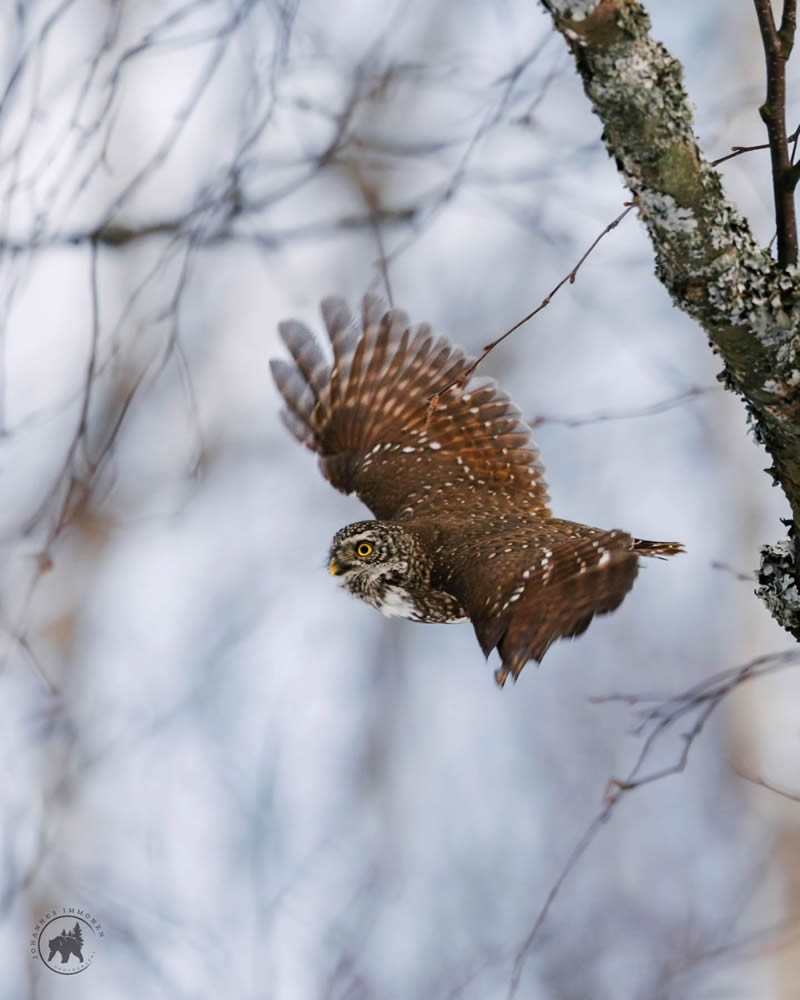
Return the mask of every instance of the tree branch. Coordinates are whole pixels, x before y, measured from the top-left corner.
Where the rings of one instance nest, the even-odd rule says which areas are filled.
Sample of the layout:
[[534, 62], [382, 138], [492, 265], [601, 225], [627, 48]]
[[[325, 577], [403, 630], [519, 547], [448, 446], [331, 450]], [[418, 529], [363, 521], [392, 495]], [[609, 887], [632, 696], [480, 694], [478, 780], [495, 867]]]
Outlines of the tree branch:
[[[723, 196], [720, 178], [699, 149], [693, 132], [692, 109], [683, 85], [681, 66], [649, 33], [649, 17], [639, 0], [541, 0], [572, 53], [586, 93], [604, 126], [603, 138], [637, 204], [655, 250], [657, 275], [677, 306], [693, 317], [703, 328], [725, 364], [719, 380], [743, 397], [756, 439], [766, 447], [774, 460], [769, 472], [786, 493], [793, 515], [789, 538], [762, 551], [760, 594], [778, 621], [800, 640], [800, 584], [794, 538], [800, 523], [800, 337], [800, 301], [797, 264], [780, 265], [756, 244], [746, 221]], [[782, 27], [787, 48], [793, 25], [793, 4], [786, 2]]]

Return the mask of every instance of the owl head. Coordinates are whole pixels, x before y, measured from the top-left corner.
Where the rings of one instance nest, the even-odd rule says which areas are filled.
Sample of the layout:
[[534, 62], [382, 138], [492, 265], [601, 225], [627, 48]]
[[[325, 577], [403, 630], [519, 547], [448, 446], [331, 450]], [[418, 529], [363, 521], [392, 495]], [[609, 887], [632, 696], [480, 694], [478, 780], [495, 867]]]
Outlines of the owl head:
[[418, 544], [412, 534], [400, 525], [383, 523], [375, 521], [365, 521], [351, 524], [337, 532], [333, 539], [329, 555], [329, 570], [332, 575], [340, 578], [339, 583], [349, 590], [361, 591], [367, 582], [374, 582], [388, 575], [400, 581], [408, 572], [410, 558]]
[[329, 571], [346, 590], [384, 612], [389, 613], [386, 606], [394, 594], [402, 596], [426, 580], [429, 574], [427, 557], [415, 532], [396, 522], [382, 522], [373, 520], [351, 524], [342, 529], [334, 536], [329, 555]]
[[432, 561], [422, 533], [402, 523], [376, 520], [352, 524], [339, 531], [334, 537], [329, 555], [329, 569], [347, 591], [366, 602], [388, 617], [399, 617], [414, 621], [433, 622], [452, 622], [466, 620], [465, 613], [459, 601], [450, 594], [434, 587], [432, 581]]

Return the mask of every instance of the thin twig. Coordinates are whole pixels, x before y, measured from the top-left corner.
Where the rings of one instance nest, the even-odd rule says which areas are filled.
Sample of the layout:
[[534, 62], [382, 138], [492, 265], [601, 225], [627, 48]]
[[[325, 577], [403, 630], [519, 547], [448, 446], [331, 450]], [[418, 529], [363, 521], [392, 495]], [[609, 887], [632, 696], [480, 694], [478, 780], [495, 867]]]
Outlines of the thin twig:
[[710, 563], [711, 568], [717, 570], [725, 572], [729, 574], [735, 579], [739, 581], [751, 583], [757, 582], [755, 575], [752, 573], [747, 573], [737, 569], [724, 561], [714, 560]]
[[578, 272], [583, 264], [603, 238], [620, 224], [636, 205], [634, 201], [626, 204], [624, 210], [602, 230], [576, 264], [558, 283], [534, 310], [524, 317], [499, 337], [484, 347], [483, 351], [479, 357], [467, 367], [459, 377], [445, 387], [437, 394], [431, 398], [429, 415], [435, 410], [441, 395], [457, 386], [464, 387], [478, 367], [493, 350], [513, 333], [549, 305], [554, 295], [567, 283], [574, 283]]
[[357, 184], [368, 207], [373, 221], [373, 231], [378, 250], [378, 258], [375, 263], [379, 276], [383, 283], [389, 305], [394, 308], [394, 301], [389, 274], [389, 262], [384, 243], [380, 220], [379, 192], [374, 185], [370, 183], [356, 164], [353, 168]]
[[[579, 839], [550, 890], [527, 935], [515, 954], [508, 992], [508, 1000], [515, 1000], [523, 970], [537, 936], [566, 880], [586, 853], [600, 830], [604, 826], [623, 797], [641, 787], [685, 770], [692, 747], [713, 712], [728, 695], [742, 684], [767, 674], [800, 665], [800, 650], [790, 649], [780, 653], [761, 656], [733, 669], [721, 671], [677, 695], [665, 698], [660, 694], [612, 694], [589, 699], [595, 703], [620, 701], [630, 705], [651, 705], [637, 731], [641, 734], [646, 726], [652, 727], [632, 768], [624, 779], [612, 779], [607, 788], [604, 802]], [[643, 767], [650, 758], [657, 743], [678, 721], [694, 716], [693, 725], [681, 735], [682, 749], [676, 761], [670, 765], [642, 774]]]
[[581, 416], [563, 417], [548, 415], [538, 415], [528, 422], [533, 429], [546, 424], [554, 424], [571, 428], [575, 428], [598, 423], [647, 417], [661, 414], [702, 396], [720, 390], [721, 386], [710, 386], [704, 387], [694, 386], [677, 395], [640, 408], [607, 412], [601, 411]]
[[508, 992], [508, 1000], [513, 1000], [517, 993], [525, 962], [536, 937], [555, 899], [567, 878], [588, 849], [599, 831], [609, 818], [616, 804], [615, 800], [607, 800], [603, 808], [591, 821], [574, 848], [551, 889], [528, 935], [515, 956]]
[[800, 792], [790, 792], [760, 776], [752, 776], [747, 774], [737, 767], [734, 767], [734, 773], [739, 777], [753, 784], [757, 785], [777, 794], [793, 802], [800, 802]]
[[[769, 149], [770, 147], [769, 143], [765, 143], [749, 146], [731, 146], [732, 152], [711, 161], [711, 166], [715, 166], [748, 152]], [[794, 132], [787, 136], [787, 143], [792, 143], [793, 145], [791, 160], [794, 164], [794, 158], [798, 141], [800, 137], [800, 124]]]

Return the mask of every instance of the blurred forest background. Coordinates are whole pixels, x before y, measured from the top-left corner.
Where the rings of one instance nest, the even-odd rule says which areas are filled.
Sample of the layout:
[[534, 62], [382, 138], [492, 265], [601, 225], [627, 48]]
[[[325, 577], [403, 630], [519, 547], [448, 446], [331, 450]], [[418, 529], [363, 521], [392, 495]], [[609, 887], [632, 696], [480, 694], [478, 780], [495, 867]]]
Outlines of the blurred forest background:
[[[332, 533], [365, 514], [358, 501], [335, 494], [282, 426], [266, 360], [282, 353], [275, 324], [289, 315], [319, 326], [320, 297], [379, 291], [474, 353], [534, 308], [574, 264], [627, 199], [564, 47], [541, 8], [528, 0], [380, 4], [302, 0], [27, 0], [0, 10], [0, 442], [2, 553], [0, 993], [10, 998], [419, 998], [603, 1000], [798, 997], [800, 882], [799, 680], [791, 668], [736, 689], [692, 742], [686, 770], [625, 795], [596, 829], [532, 938], [536, 918], [602, 803], [609, 780], [627, 774], [643, 746], [635, 706], [589, 699], [618, 692], [675, 694], [718, 672], [793, 645], [752, 593], [760, 544], [779, 538], [786, 505], [763, 471], [769, 460], [748, 435], [742, 406], [719, 387], [705, 335], [670, 302], [653, 273], [653, 254], [635, 212], [601, 242], [572, 285], [488, 358], [481, 371], [499, 378], [536, 429], [555, 511], [565, 517], [686, 544], [687, 556], [646, 567], [622, 608], [498, 691], [469, 626], [433, 627], [386, 619], [343, 595], [324, 570]], [[707, 157], [762, 141], [763, 59], [751, 3], [650, 0], [654, 34], [682, 61]], [[28, 952], [32, 927], [44, 911], [67, 905], [89, 908], [105, 929], [92, 967], [74, 978], [54, 975]], [[727, 190], [766, 245], [773, 229], [768, 153], [757, 151], [722, 165]], [[653, 749], [651, 768], [674, 763], [685, 744], [680, 725]], [[790, 68], [789, 121], [797, 120], [798, 62]]]

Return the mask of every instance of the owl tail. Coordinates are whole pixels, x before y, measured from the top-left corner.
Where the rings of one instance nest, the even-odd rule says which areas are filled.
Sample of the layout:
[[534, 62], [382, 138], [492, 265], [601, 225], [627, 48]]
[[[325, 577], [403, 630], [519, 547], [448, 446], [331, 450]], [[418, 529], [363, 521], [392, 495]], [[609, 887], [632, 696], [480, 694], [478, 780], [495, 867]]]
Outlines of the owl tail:
[[633, 539], [633, 550], [642, 556], [658, 558], [663, 558], [678, 554], [686, 552], [683, 544], [675, 542], [659, 542], [637, 539]]

